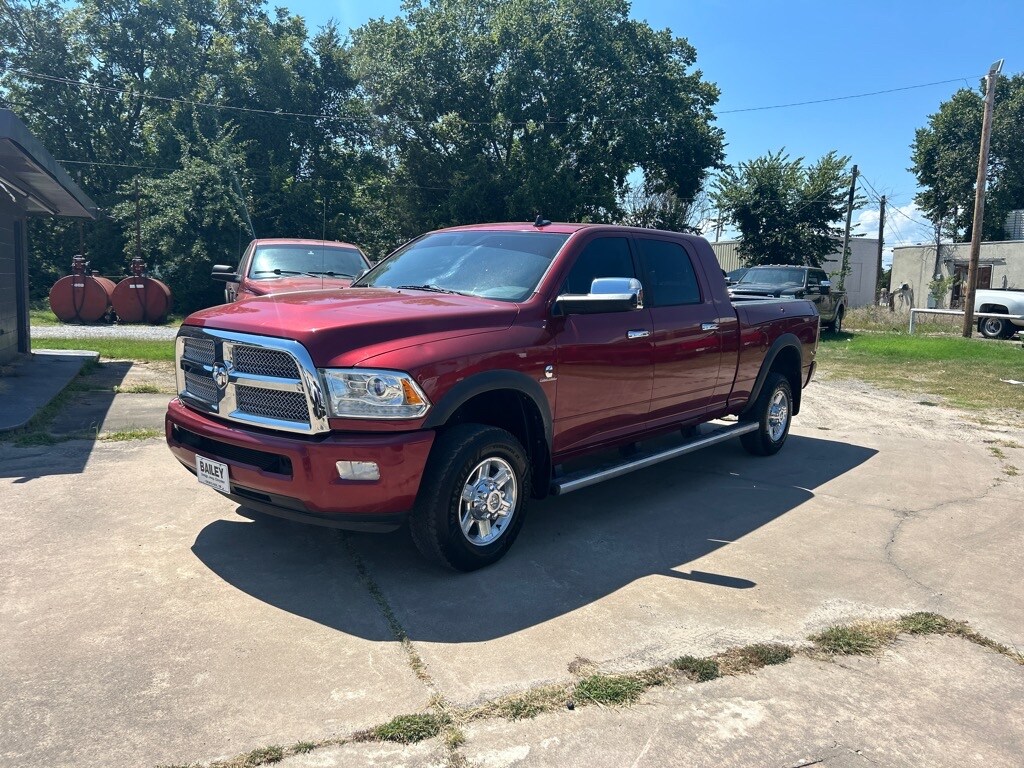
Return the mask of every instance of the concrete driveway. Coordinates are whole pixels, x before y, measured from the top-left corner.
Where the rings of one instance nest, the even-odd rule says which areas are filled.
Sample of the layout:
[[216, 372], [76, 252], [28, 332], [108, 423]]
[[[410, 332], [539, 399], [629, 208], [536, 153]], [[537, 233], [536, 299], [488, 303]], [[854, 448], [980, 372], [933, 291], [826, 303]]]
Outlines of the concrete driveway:
[[[354, 535], [245, 516], [178, 466], [159, 440], [93, 444], [82, 440], [31, 449], [0, 445], [0, 520], [7, 548], [0, 564], [0, 764], [49, 766], [186, 764], [230, 757], [264, 745], [342, 737], [405, 713], [424, 711], [434, 696], [458, 706], [570, 677], [570, 666], [583, 660], [606, 673], [646, 668], [684, 654], [705, 655], [755, 641], [804, 642], [809, 633], [838, 622], [927, 610], [970, 621], [977, 630], [1016, 649], [1024, 648], [1024, 602], [1020, 585], [1024, 548], [1020, 519], [1024, 464], [1024, 430], [995, 423], [981, 427], [957, 413], [858, 385], [814, 384], [784, 452], [759, 460], [728, 444], [533, 507], [521, 537], [506, 560], [469, 576], [436, 571], [421, 561], [404, 535]], [[572, 764], [562, 753], [538, 747], [554, 731], [599, 744], [600, 717], [624, 717], [628, 732], [661, 729], [645, 753], [648, 764], [684, 763], [676, 741], [720, 732], [731, 717], [709, 685], [700, 717], [687, 715], [685, 735], [664, 729], [697, 706], [685, 690], [670, 690], [622, 715], [592, 711], [570, 723], [552, 715], [509, 728], [474, 726], [462, 754], [484, 765]], [[789, 727], [771, 733], [778, 761], [800, 754], [799, 723], [822, 716], [832, 691], [838, 701], [865, 682], [856, 665], [826, 674], [803, 659], [764, 675], [729, 679], [729, 694], [771, 695], [772, 675], [782, 675], [776, 693], [793, 704]], [[294, 765], [435, 764], [439, 748], [361, 745], [314, 752]], [[989, 672], [973, 677], [970, 700], [990, 698], [994, 713], [1024, 669], [975, 647], [970, 662]], [[1020, 720], [976, 735], [980, 754], [995, 762], [1024, 743]], [[736, 739], [714, 742], [695, 763], [752, 764]], [[606, 738], [606, 765], [630, 764], [644, 744]], [[934, 640], [940, 650], [928, 657], [942, 667], [965, 657], [953, 640]], [[949, 669], [902, 679], [910, 687], [948, 686]], [[910, 716], [860, 730], [904, 728], [916, 728]], [[884, 700], [884, 680], [862, 695]], [[751, 727], [747, 739], [768, 738]]]

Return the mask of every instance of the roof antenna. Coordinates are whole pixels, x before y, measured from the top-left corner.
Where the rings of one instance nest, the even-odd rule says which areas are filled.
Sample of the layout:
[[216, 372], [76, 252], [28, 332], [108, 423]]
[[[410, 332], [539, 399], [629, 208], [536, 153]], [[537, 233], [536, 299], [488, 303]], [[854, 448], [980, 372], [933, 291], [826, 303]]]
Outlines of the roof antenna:
[[535, 221], [533, 225], [534, 226], [539, 228], [545, 226], [552, 224], [550, 220], [545, 219], [538, 213]]

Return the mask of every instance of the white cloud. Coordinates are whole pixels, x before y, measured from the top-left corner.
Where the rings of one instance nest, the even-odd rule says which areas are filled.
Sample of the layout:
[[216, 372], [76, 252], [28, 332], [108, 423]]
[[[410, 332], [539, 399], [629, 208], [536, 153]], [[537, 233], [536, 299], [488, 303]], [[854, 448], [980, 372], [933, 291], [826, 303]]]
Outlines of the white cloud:
[[[888, 266], [892, 261], [892, 250], [894, 246], [931, 242], [934, 236], [932, 227], [920, 209], [912, 202], [903, 206], [887, 206], [884, 235], [883, 265]], [[856, 215], [856, 220], [852, 230], [854, 234], [877, 238], [880, 211], [878, 207], [861, 209]]]

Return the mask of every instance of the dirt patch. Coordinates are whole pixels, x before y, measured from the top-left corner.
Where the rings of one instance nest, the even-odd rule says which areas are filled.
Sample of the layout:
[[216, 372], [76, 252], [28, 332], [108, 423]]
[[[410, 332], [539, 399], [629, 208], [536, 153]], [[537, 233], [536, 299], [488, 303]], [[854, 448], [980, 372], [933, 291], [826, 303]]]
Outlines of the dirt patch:
[[793, 422], [803, 428], [850, 431], [860, 434], [898, 435], [973, 443], [1000, 441], [1024, 444], [1024, 412], [1010, 409], [968, 412], [950, 407], [933, 397], [886, 390], [858, 380], [828, 380], [814, 380], [804, 391], [801, 412]]

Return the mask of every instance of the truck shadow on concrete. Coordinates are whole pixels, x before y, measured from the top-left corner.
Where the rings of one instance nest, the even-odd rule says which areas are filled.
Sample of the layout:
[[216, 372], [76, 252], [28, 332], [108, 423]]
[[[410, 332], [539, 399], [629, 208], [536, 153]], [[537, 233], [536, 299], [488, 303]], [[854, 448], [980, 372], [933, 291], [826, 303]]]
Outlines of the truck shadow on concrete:
[[[508, 555], [495, 565], [470, 574], [446, 573], [421, 559], [405, 530], [388, 535], [350, 534], [270, 518], [241, 510], [251, 521], [218, 520], [201, 531], [192, 548], [195, 555], [216, 574], [240, 590], [275, 607], [343, 632], [376, 640], [393, 640], [385, 622], [367, 622], [365, 590], [356, 573], [357, 560], [380, 590], [412, 640], [449, 643], [487, 640], [517, 632], [588, 605], [636, 580], [653, 575], [695, 581], [723, 589], [753, 589], [757, 586], [748, 573], [716, 574], [688, 568], [687, 564], [750, 534], [812, 498], [816, 488], [866, 462], [877, 450], [828, 440], [791, 436], [783, 453], [763, 460], [746, 455], [737, 443], [728, 443], [559, 498], [533, 503], [520, 536]], [[358, 600], [348, 597], [353, 588], [363, 593]]]

